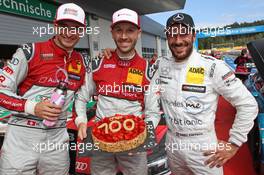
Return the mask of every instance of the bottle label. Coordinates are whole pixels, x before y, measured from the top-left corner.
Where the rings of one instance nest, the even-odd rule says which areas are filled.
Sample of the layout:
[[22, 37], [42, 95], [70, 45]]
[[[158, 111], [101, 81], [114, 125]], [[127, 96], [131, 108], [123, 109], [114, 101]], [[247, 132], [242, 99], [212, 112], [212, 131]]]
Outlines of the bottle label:
[[59, 94], [56, 92], [54, 92], [51, 97], [51, 102], [54, 104], [61, 106], [63, 106], [65, 102], [65, 96], [63, 94]]

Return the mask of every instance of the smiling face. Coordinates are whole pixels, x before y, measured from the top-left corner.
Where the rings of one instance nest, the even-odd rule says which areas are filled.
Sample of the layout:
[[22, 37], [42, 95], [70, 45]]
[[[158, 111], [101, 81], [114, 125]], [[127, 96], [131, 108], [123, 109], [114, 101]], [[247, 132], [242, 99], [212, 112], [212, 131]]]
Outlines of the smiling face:
[[180, 62], [188, 58], [192, 52], [193, 48], [193, 44], [195, 40], [195, 33], [189, 30], [190, 29], [186, 26], [185, 25], [176, 23], [177, 24], [173, 24], [170, 28], [170, 32], [167, 33], [168, 44], [171, 51], [176, 61], [176, 62]]
[[134, 50], [134, 49], [138, 39], [140, 37], [141, 31], [137, 26], [128, 22], [122, 22], [115, 24], [112, 28], [111, 33], [112, 31], [112, 37], [115, 42], [117, 47], [117, 51], [124, 55], [128, 55], [135, 51]]
[[59, 32], [58, 33], [55, 38], [55, 42], [57, 45], [65, 50], [69, 51], [73, 50], [74, 47], [78, 42], [80, 38], [80, 35], [83, 31], [83, 26], [80, 24], [76, 22], [70, 21], [59, 21], [59, 22], [55, 24], [55, 30]]

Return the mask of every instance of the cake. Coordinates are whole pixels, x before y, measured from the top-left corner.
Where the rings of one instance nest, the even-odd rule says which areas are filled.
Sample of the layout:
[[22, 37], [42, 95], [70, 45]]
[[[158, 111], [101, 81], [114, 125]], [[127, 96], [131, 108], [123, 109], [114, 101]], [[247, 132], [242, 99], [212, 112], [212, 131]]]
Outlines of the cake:
[[138, 147], [145, 142], [145, 141], [147, 134], [146, 125], [143, 119], [142, 118], [131, 115], [125, 115], [127, 116], [119, 115], [115, 115], [117, 116], [110, 117], [106, 117], [96, 123], [92, 130], [92, 138], [94, 142], [102, 151], [111, 152], [113, 153], [127, 151]]

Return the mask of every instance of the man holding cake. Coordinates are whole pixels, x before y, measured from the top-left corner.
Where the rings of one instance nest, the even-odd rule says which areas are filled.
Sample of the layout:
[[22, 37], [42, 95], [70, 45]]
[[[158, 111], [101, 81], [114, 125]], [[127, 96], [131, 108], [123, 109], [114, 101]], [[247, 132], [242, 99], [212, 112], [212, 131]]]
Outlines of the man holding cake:
[[[145, 109], [150, 112], [144, 114], [147, 120], [151, 120], [156, 128], [159, 119], [157, 111], [158, 105], [157, 98], [148, 98], [148, 88], [150, 80], [154, 74], [155, 70], [152, 65], [149, 65], [147, 61], [139, 56], [134, 48], [141, 33], [138, 13], [129, 9], [122, 9], [115, 12], [112, 18], [111, 33], [116, 45], [116, 49], [112, 54], [111, 59], [97, 58], [92, 60], [90, 65], [91, 67], [91, 72], [86, 74], [85, 83], [77, 94], [75, 105], [77, 114], [76, 123], [79, 130], [78, 135], [80, 139], [86, 138], [87, 122], [86, 113], [86, 103], [94, 93], [98, 94], [98, 99], [96, 115], [96, 124], [92, 132], [94, 142], [99, 144], [102, 150], [115, 153], [108, 156], [93, 155], [91, 162], [91, 173], [94, 175], [116, 175], [117, 168], [122, 171], [124, 175], [147, 175], [147, 160], [145, 152], [131, 155], [116, 153], [119, 152], [129, 150], [138, 146], [143, 143], [146, 137], [146, 125], [142, 118], [142, 111]], [[152, 114], [153, 118], [148, 117]]]

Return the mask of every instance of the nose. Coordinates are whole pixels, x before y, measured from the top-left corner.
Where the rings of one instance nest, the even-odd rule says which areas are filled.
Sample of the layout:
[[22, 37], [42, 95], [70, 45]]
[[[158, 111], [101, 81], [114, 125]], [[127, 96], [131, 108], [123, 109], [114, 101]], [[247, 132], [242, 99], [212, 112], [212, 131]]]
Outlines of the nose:
[[181, 41], [181, 37], [180, 34], [175, 34], [174, 37], [174, 41], [177, 43], [181, 43], [182, 39]]
[[[74, 35], [74, 31], [73, 31], [69, 29], [66, 33], [66, 36], [70, 38], [70, 37]], [[75, 32], [76, 32], [76, 31], [75, 30]]]
[[122, 39], [126, 39], [127, 37], [127, 33], [126, 32], [122, 32], [121, 37]]

